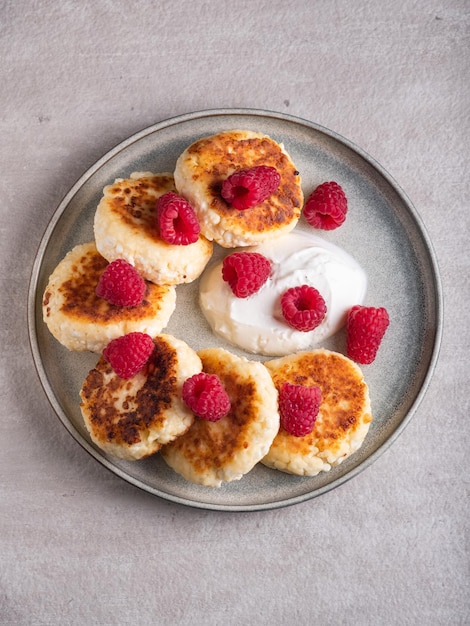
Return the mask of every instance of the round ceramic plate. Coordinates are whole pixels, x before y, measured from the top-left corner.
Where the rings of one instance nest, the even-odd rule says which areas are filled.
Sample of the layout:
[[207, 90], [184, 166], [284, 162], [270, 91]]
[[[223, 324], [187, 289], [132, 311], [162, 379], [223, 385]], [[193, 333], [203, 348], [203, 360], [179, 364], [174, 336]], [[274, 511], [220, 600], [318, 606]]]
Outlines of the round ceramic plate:
[[[171, 501], [206, 509], [233, 511], [252, 511], [295, 504], [317, 496], [343, 483], [371, 464], [401, 433], [423, 397], [436, 362], [442, 329], [442, 296], [436, 261], [430, 242], [417, 213], [404, 193], [382, 167], [360, 149], [337, 134], [308, 121], [269, 111], [231, 109], [197, 112], [161, 122], [134, 135], [110, 151], [83, 175], [59, 205], [42, 239], [33, 269], [29, 295], [29, 328], [33, 355], [44, 390], [59, 418], [74, 438], [99, 462], [126, 481], [148, 492]], [[158, 454], [143, 461], [127, 462], [106, 455], [92, 444], [85, 429], [79, 407], [79, 391], [84, 379], [97, 360], [94, 354], [69, 352], [52, 337], [42, 320], [41, 301], [48, 277], [59, 262], [73, 246], [93, 239], [93, 217], [104, 186], [135, 171], [171, 172], [180, 153], [192, 142], [201, 137], [234, 128], [263, 132], [283, 143], [301, 174], [305, 197], [321, 182], [334, 180], [341, 184], [348, 196], [349, 208], [347, 220], [339, 229], [321, 235], [353, 255], [368, 273], [367, 305], [386, 307], [392, 320], [375, 362], [362, 368], [370, 390], [374, 419], [363, 447], [335, 469], [312, 477], [297, 477], [258, 465], [240, 480], [216, 489], [198, 486], [187, 482], [168, 467]], [[198, 281], [177, 287], [177, 307], [165, 331], [185, 340], [195, 349], [219, 345], [240, 353], [212, 334], [198, 307]], [[344, 353], [345, 339], [343, 330], [322, 345]], [[297, 229], [311, 228], [301, 222]]]

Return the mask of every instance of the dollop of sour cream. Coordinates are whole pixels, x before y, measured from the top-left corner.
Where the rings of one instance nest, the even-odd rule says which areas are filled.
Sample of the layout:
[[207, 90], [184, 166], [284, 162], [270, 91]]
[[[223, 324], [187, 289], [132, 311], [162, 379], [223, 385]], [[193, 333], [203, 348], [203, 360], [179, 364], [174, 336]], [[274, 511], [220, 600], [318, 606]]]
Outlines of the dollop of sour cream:
[[[222, 279], [222, 261], [207, 268], [200, 281], [200, 307], [213, 331], [230, 343], [250, 353], [268, 356], [282, 356], [310, 348], [336, 333], [344, 326], [348, 310], [354, 305], [363, 303], [367, 285], [367, 278], [364, 271], [354, 258], [341, 248], [313, 234], [294, 232], [275, 240], [243, 250], [261, 253], [272, 262], [272, 274], [258, 292], [246, 298], [239, 298], [234, 295], [229, 285]], [[283, 318], [280, 301], [283, 294], [287, 289], [305, 284], [311, 285], [318, 290], [326, 302], [327, 312], [321, 324], [311, 331], [303, 332], [292, 328]]]

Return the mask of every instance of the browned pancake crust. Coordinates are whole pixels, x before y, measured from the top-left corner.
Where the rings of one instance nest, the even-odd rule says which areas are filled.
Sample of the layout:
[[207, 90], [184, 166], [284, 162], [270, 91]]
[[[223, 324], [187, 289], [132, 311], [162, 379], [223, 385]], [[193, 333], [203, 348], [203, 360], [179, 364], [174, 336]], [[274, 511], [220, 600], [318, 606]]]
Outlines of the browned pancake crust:
[[81, 393], [82, 401], [86, 404], [90, 430], [94, 437], [99, 441], [128, 446], [134, 445], [142, 441], [141, 434], [152, 428], [162, 428], [166, 420], [165, 414], [173, 396], [177, 393], [177, 355], [174, 349], [163, 339], [157, 336], [154, 340], [156, 346], [142, 373], [146, 380], [136, 395], [132, 394], [128, 401], [132, 409], [125, 413], [126, 402], [123, 406], [124, 411], [116, 414], [115, 403], [116, 395], [121, 394], [124, 387], [131, 388], [131, 382], [113, 376], [110, 383], [104, 384], [104, 376], [112, 375], [112, 368], [102, 356], [96, 366], [88, 375], [82, 387]]
[[281, 427], [273, 445], [282, 447], [286, 446], [292, 453], [309, 455], [314, 445], [321, 452], [327, 450], [333, 454], [339, 449], [346, 433], [354, 433], [362, 424], [372, 422], [372, 417], [369, 411], [368, 387], [351, 361], [342, 355], [322, 350], [309, 352], [302, 352], [295, 356], [286, 358], [286, 365], [276, 366], [273, 370], [269, 366], [269, 361], [265, 363], [271, 373], [275, 385], [278, 391], [284, 382], [295, 384], [321, 387], [322, 401], [313, 432], [303, 437], [295, 437], [289, 434]]
[[197, 419], [186, 434], [173, 442], [168, 446], [179, 451], [191, 464], [194, 472], [203, 475], [208, 471], [225, 466], [232, 461], [240, 449], [247, 449], [250, 445], [246, 430], [248, 425], [254, 418], [252, 411], [260, 402], [259, 394], [254, 383], [251, 379], [242, 379], [238, 376], [234, 377], [230, 367], [214, 355], [208, 356], [203, 350], [200, 354], [203, 365], [203, 371], [210, 374], [217, 374], [221, 380], [231, 401], [231, 408], [229, 413], [216, 423]]
[[175, 191], [174, 182], [171, 174], [148, 175], [137, 179], [128, 178], [123, 181], [118, 180], [105, 188], [106, 193], [105, 198], [109, 211], [117, 217], [129, 228], [139, 233], [143, 233], [148, 237], [162, 243], [158, 233], [156, 211], [156, 201], [160, 196], [169, 191]]
[[[278, 144], [268, 137], [244, 137], [243, 133], [232, 131], [199, 140], [190, 146], [187, 151], [188, 157], [197, 156], [198, 163], [193, 174], [193, 180], [204, 179], [210, 199], [210, 208], [215, 211], [224, 219], [227, 226], [235, 224], [240, 231], [262, 232], [268, 229], [272, 231], [299, 218], [303, 200], [303, 196], [299, 182], [299, 172], [295, 169], [287, 155], [283, 153]], [[278, 190], [267, 199], [257, 206], [245, 211], [235, 211], [221, 196], [222, 182], [235, 171], [261, 165], [272, 166], [278, 170], [281, 180]]]
[[[91, 249], [84, 253], [77, 264], [73, 266], [71, 272], [72, 278], [63, 282], [58, 288], [64, 299], [61, 309], [72, 321], [74, 317], [82, 322], [103, 323], [121, 322], [127, 320], [137, 321], [143, 319], [150, 319], [157, 316], [161, 309], [161, 299], [168, 291], [169, 287], [164, 285], [156, 285], [146, 281], [147, 291], [143, 301], [139, 306], [127, 308], [116, 306], [97, 296], [95, 292], [100, 276], [109, 263], [95, 250]], [[51, 314], [48, 304], [51, 294], [46, 288], [43, 299], [44, 313], [46, 320]]]

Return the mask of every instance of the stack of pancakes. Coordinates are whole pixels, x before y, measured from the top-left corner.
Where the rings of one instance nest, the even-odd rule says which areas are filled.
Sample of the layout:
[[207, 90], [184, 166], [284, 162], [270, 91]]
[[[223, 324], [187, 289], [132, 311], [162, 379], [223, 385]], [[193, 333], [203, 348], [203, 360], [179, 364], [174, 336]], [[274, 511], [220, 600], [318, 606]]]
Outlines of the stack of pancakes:
[[[342, 355], [320, 349], [262, 363], [237, 356], [220, 348], [210, 347], [197, 353], [181, 339], [162, 333], [176, 306], [176, 285], [193, 281], [201, 275], [213, 252], [213, 242], [225, 248], [248, 246], [281, 236], [296, 227], [304, 203], [300, 175], [283, 146], [264, 134], [234, 129], [195, 141], [179, 156], [173, 173], [136, 172], [105, 187], [94, 217], [94, 241], [78, 245], [68, 253], [52, 273], [43, 297], [43, 317], [54, 337], [70, 350], [87, 350], [100, 353], [111, 340], [129, 332], [142, 331], [154, 338], [155, 349], [142, 371], [129, 380], [121, 380], [102, 356], [87, 376], [80, 391], [82, 415], [93, 442], [106, 453], [129, 460], [142, 459], [159, 451], [170, 467], [190, 481], [209, 487], [240, 479], [259, 462], [279, 470], [300, 475], [312, 475], [338, 464], [361, 445], [371, 420], [368, 390], [358, 366]], [[284, 381], [319, 386], [324, 396], [313, 432], [305, 437], [292, 437], [279, 426], [278, 391]], [[238, 211], [230, 207], [220, 195], [222, 181], [236, 171], [264, 164], [277, 168], [281, 179], [279, 187], [269, 198], [249, 210]], [[197, 241], [186, 246], [169, 245], [158, 236], [155, 201], [164, 193], [175, 190], [193, 205], [202, 231]], [[207, 422], [195, 417], [183, 401], [181, 391], [184, 380], [201, 371], [218, 374], [231, 400], [230, 412], [218, 422]], [[131, 263], [147, 282], [147, 292], [141, 305], [127, 308], [115, 306], [96, 296], [95, 287], [107, 264], [121, 257]]]

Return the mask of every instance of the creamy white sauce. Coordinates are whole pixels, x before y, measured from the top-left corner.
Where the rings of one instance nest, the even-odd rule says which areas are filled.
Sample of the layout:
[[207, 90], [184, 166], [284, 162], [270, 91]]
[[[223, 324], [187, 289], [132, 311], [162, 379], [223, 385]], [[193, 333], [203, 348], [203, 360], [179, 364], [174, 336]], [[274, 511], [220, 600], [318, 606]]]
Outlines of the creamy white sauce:
[[[269, 356], [281, 356], [312, 347], [340, 330], [345, 323], [347, 312], [353, 305], [363, 303], [367, 285], [366, 273], [353, 257], [337, 246], [315, 235], [298, 232], [285, 235], [276, 240], [244, 249], [261, 253], [272, 261], [272, 275], [257, 293], [247, 298], [237, 298], [222, 277], [222, 262], [207, 268], [200, 281], [200, 305], [203, 313], [215, 333], [247, 352]], [[309, 284], [318, 290], [326, 302], [327, 312], [323, 322], [311, 332], [298, 331], [289, 326], [282, 316], [280, 301], [282, 294], [290, 287]]]

